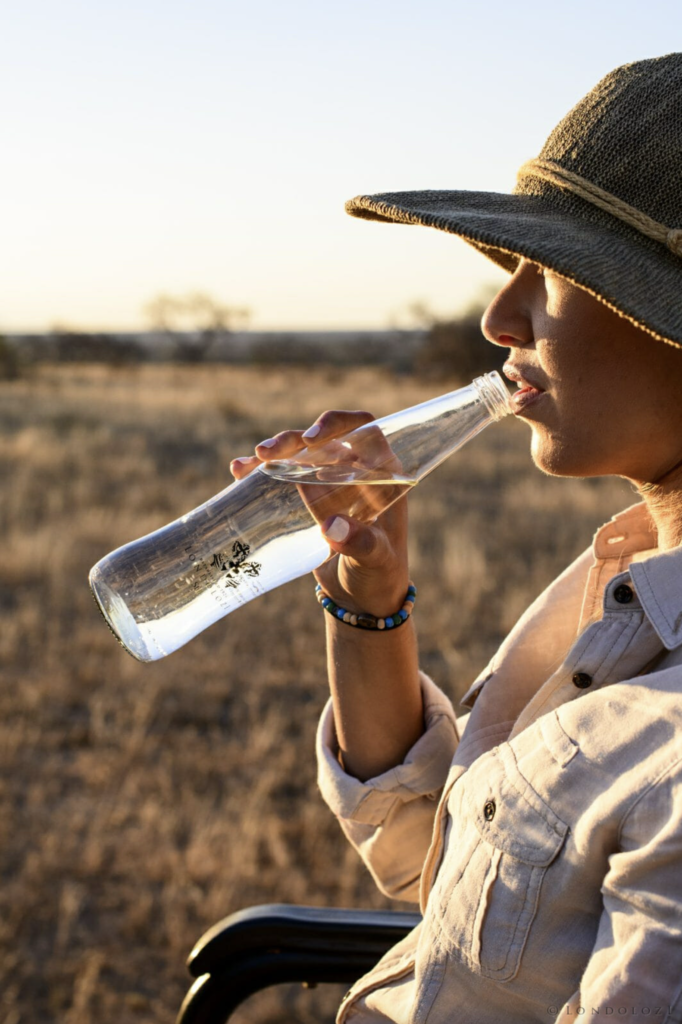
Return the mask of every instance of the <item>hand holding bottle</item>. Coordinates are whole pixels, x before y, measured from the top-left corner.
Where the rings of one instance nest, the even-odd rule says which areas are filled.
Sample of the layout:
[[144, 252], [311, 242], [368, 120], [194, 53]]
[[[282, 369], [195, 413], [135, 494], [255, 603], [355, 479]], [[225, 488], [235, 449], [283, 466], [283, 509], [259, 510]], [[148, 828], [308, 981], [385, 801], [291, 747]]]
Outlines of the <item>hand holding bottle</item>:
[[[494, 372], [458, 390], [374, 421], [369, 413], [327, 412], [307, 431], [286, 431], [256, 447], [256, 455], [232, 462], [236, 482], [173, 522], [108, 553], [89, 571], [90, 587], [104, 618], [124, 647], [140, 661], [153, 661], [170, 654], [213, 623], [267, 591], [314, 570], [327, 593], [344, 608], [383, 618], [401, 604], [407, 588], [407, 530], [404, 494], [488, 424], [512, 412], [506, 387]], [[330, 547], [338, 557], [329, 559]]]
[[[231, 471], [237, 480], [242, 479], [263, 463], [291, 459], [304, 449], [308, 451], [308, 461], [315, 462], [315, 452], [325, 448], [324, 466], [329, 466], [330, 451], [336, 461], [330, 469], [330, 487], [320, 483], [297, 485], [300, 494], [313, 516], [320, 524], [331, 549], [337, 554], [314, 571], [315, 575], [325, 591], [338, 603], [351, 611], [364, 612], [380, 617], [393, 613], [403, 600], [408, 587], [407, 548], [407, 504], [404, 496], [395, 501], [395, 488], [407, 492], [409, 486], [387, 479], [386, 483], [343, 487], [333, 486], [334, 468], [353, 463], [369, 475], [380, 467], [382, 476], [399, 475], [401, 467], [380, 429], [366, 428], [375, 418], [368, 412], [332, 410], [322, 414], [308, 430], [286, 430], [258, 445], [254, 456], [238, 458], [231, 463]], [[363, 426], [353, 446], [333, 445], [334, 439], [345, 436]], [[373, 513], [387, 506], [387, 497], [395, 503], [375, 518]]]

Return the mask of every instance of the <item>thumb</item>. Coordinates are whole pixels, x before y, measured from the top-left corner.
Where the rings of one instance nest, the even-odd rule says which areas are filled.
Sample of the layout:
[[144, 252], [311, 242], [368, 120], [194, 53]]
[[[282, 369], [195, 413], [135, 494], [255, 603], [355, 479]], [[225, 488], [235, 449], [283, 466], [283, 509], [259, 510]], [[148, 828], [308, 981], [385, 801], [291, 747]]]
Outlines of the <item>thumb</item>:
[[322, 525], [322, 531], [332, 550], [351, 558], [359, 564], [368, 567], [375, 567], [383, 563], [389, 553], [389, 543], [384, 531], [373, 525], [365, 524], [350, 517], [336, 515], [326, 520]]

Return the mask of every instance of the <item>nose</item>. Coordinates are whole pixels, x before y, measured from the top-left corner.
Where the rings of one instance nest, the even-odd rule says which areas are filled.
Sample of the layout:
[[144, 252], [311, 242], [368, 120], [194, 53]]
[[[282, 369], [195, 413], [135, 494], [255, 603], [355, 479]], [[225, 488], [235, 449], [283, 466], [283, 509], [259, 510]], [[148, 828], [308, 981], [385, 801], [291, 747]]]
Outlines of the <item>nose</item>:
[[516, 270], [509, 280], [500, 290], [488, 306], [481, 320], [481, 330], [486, 339], [496, 345], [513, 348], [526, 345], [533, 341], [533, 334], [530, 305], [532, 277], [537, 277], [537, 273], [532, 265], [522, 260]]

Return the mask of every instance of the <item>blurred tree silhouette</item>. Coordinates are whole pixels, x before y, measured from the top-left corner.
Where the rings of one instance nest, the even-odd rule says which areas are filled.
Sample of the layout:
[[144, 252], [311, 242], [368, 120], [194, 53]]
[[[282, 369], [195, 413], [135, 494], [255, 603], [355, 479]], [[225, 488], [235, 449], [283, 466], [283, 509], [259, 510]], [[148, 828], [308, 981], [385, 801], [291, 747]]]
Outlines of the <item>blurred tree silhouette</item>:
[[145, 305], [143, 312], [152, 329], [166, 333], [174, 341], [178, 358], [185, 362], [202, 362], [215, 338], [237, 329], [246, 329], [251, 316], [250, 309], [225, 305], [217, 301], [207, 293], [196, 291], [183, 296], [174, 296], [162, 293]]

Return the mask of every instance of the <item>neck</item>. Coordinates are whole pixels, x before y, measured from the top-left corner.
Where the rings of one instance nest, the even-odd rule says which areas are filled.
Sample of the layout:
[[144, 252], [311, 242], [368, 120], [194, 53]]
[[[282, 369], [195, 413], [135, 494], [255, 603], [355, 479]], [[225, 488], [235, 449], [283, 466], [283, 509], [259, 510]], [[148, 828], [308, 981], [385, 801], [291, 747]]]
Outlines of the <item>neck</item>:
[[682, 460], [662, 476], [650, 483], [637, 483], [637, 488], [645, 503], [658, 535], [658, 550], [670, 550], [682, 543]]

